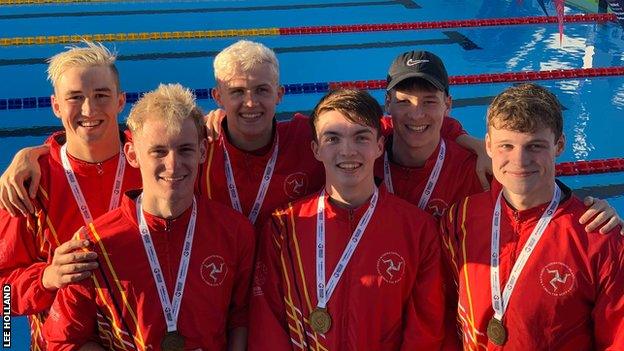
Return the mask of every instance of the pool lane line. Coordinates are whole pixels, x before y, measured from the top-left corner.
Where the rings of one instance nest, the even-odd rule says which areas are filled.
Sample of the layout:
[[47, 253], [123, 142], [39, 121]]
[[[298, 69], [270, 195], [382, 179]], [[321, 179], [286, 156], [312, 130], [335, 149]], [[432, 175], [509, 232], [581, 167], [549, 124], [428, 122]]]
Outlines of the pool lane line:
[[[308, 35], [315, 34], [333, 34], [363, 32], [396, 31], [436, 29], [461, 28], [542, 24], [557, 24], [557, 17], [536, 16], [538, 17], [524, 17], [489, 19], [454, 20], [448, 21], [370, 24], [298, 27], [278, 28], [279, 27], [246, 29], [210, 30], [161, 32], [100, 33], [96, 34], [85, 34], [15, 37], [0, 37], [0, 46], [17, 46], [77, 43], [84, 39], [93, 41], [104, 42], [134, 41], [169, 40], [179, 40], [219, 38], [268, 36]], [[618, 20], [614, 14], [580, 14], [582, 15], [564, 15], [564, 22], [571, 23], [599, 22], [614, 21]]]
[[[444, 31], [443, 33], [447, 38], [426, 39], [416, 40], [394, 41], [348, 44], [322, 45], [301, 46], [287, 47], [274, 47], [273, 51], [278, 54], [289, 53], [316, 52], [324, 52], [342, 50], [354, 50], [405, 47], [411, 47], [441, 45], [449, 45], [456, 44], [460, 46], [465, 50], [482, 49], [463, 34], [453, 31]], [[117, 61], [134, 61], [151, 60], [182, 59], [211, 57], [215, 57], [219, 52], [217, 49], [210, 51], [163, 52], [134, 54], [130, 55], [117, 55]], [[29, 65], [34, 65], [47, 64], [47, 58], [41, 57], [26, 58], [0, 59], [0, 66]]]
[[[483, 74], [460, 76], [449, 76], [449, 85], [471, 85], [476, 84], [511, 83], [542, 80], [568, 80], [573, 79], [618, 76], [624, 76], [624, 66], [618, 67], [588, 68], [539, 71], [511, 72]], [[329, 90], [341, 88], [352, 88], [366, 90], [380, 90], [386, 87], [386, 80], [365, 80], [359, 81], [324, 82], [284, 84], [286, 94], [298, 94], [325, 93]], [[14, 110], [50, 107], [50, 96], [41, 97], [9, 98], [0, 98], [0, 110]], [[194, 89], [197, 99], [209, 99], [211, 95], [209, 88]], [[131, 103], [136, 101], [143, 92], [126, 92], [126, 101]]]
[[[411, 0], [403, 1], [389, 0], [391, 1], [359, 2], [342, 2], [292, 5], [276, 5], [258, 6], [236, 7], [200, 8], [168, 9], [133, 10], [117, 11], [92, 11], [70, 12], [57, 12], [20, 14], [0, 15], [0, 20], [26, 19], [45, 18], [112, 16], [145, 15], [159, 15], [174, 14], [197, 13], [243, 12], [262, 11], [300, 10], [309, 9], [340, 8], [402, 5], [407, 9], [419, 9], [422, 7]], [[4, 4], [0, 1], [0, 6]]]

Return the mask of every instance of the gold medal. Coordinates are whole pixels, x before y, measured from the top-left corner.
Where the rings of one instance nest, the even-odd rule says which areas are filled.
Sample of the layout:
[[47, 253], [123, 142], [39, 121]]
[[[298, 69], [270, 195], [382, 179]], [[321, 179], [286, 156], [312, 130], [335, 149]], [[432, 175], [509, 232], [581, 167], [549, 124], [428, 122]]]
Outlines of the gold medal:
[[172, 332], [167, 332], [164, 337], [161, 343], [161, 349], [164, 351], [183, 351], [185, 342], [184, 338], [176, 331]]
[[490, 341], [499, 346], [504, 345], [507, 337], [505, 328], [500, 320], [496, 319], [497, 318], [492, 317], [488, 324], [487, 329], [487, 335]]
[[330, 316], [326, 308], [322, 308], [316, 307], [309, 316], [309, 320], [312, 328], [315, 332], [323, 334], [327, 333], [331, 326], [332, 321]]

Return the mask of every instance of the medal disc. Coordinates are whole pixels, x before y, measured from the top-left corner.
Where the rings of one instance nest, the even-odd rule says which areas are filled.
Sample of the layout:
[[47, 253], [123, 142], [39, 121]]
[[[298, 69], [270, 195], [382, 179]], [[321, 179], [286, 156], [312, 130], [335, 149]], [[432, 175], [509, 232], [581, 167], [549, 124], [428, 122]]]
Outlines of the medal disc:
[[313, 330], [318, 333], [324, 334], [330, 329], [332, 321], [331, 317], [325, 308], [320, 308], [316, 307], [312, 312], [309, 317], [310, 323]]
[[184, 351], [184, 342], [185, 344], [184, 338], [176, 331], [171, 332], [167, 332], [163, 339], [161, 343], [161, 347], [163, 351]]
[[500, 320], [496, 319], [497, 318], [492, 317], [488, 324], [487, 329], [487, 335], [491, 342], [501, 347], [505, 342], [507, 337], [505, 328]]

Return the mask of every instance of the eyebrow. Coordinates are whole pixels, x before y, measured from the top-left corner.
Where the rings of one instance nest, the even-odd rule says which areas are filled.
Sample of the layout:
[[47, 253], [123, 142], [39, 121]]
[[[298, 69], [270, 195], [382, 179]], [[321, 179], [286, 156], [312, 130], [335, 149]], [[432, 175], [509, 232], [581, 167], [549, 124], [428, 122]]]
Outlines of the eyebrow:
[[[102, 87], [100, 88], [96, 88], [95, 91], [98, 92], [112, 92], [112, 90], [110, 88], [106, 87]], [[68, 95], [78, 94], [82, 93], [82, 90], [72, 90], [66, 93]]]
[[[373, 134], [372, 130], [368, 128], [364, 128], [360, 129], [354, 133], [352, 134], [355, 135], [355, 136], [365, 134]], [[332, 136], [341, 136], [344, 135], [336, 131], [328, 130], [321, 134], [321, 136], [331, 135]]]

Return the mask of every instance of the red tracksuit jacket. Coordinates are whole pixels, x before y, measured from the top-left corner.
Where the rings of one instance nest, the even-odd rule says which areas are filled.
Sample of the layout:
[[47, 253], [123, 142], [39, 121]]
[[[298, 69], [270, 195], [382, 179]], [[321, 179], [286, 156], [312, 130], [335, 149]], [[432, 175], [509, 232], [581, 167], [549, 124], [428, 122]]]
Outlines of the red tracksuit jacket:
[[[476, 164], [477, 156], [469, 151], [463, 148], [453, 141], [445, 138], [446, 149], [444, 163], [437, 182], [425, 209], [429, 213], [439, 218], [450, 205], [464, 198], [465, 196], [481, 192], [483, 189], [476, 174]], [[422, 167], [415, 168], [405, 167], [394, 163], [391, 156], [392, 148], [392, 135], [390, 135], [385, 145], [388, 154], [394, 194], [417, 206], [436, 162], [439, 149], [439, 145]], [[384, 178], [384, 160], [381, 156], [375, 163], [375, 175], [380, 178]]]
[[[160, 344], [166, 332], [165, 320], [154, 280], [137, 224], [135, 198], [139, 191], [126, 194], [120, 208], [97, 219], [90, 227], [89, 239], [93, 241], [100, 265], [93, 278], [60, 290], [52, 307], [44, 328], [49, 350], [75, 350], [88, 341], [100, 342], [106, 349], [121, 350], [160, 350]], [[245, 218], [231, 209], [213, 201], [198, 199], [197, 221], [188, 272], [178, 320], [178, 331], [186, 340], [185, 349], [226, 350], [227, 330], [247, 325], [248, 301], [254, 249], [254, 229]], [[145, 214], [170, 298], [173, 292], [191, 209], [172, 221]]]
[[[269, 218], [272, 211], [277, 208], [321, 189], [325, 179], [323, 165], [315, 159], [311, 150], [312, 132], [309, 126], [308, 118], [301, 114], [295, 114], [291, 121], [277, 122], [276, 129], [279, 136], [279, 151], [277, 160], [267, 193], [257, 220], [255, 224], [257, 228], [261, 228], [263, 223]], [[235, 181], [244, 215], [248, 215], [255, 200], [267, 164], [273, 151], [273, 147], [258, 154], [242, 151], [231, 144], [223, 132], [218, 139], [209, 145], [208, 156], [199, 178], [201, 194], [231, 207], [231, 201], [228, 191], [225, 173], [224, 153], [223, 148], [227, 147], [232, 166]], [[452, 140], [465, 133], [458, 121], [452, 118], [444, 118], [442, 133]], [[384, 134], [391, 132], [392, 126], [391, 118], [382, 118]], [[471, 166], [474, 174], [474, 165]]]
[[[61, 244], [69, 240], [78, 229], [85, 225], [66, 178], [60, 158], [60, 149], [65, 140], [62, 134], [49, 139], [50, 153], [40, 158], [39, 163], [42, 173], [40, 186], [34, 201], [36, 208], [35, 214], [27, 217], [11, 217], [8, 212], [0, 210], [0, 283], [12, 285], [12, 300], [11, 313], [17, 315], [29, 315], [31, 330], [31, 348], [35, 350], [46, 350], [41, 331], [41, 327], [57, 292], [45, 289], [41, 281], [43, 272], [51, 260], [55, 249]], [[101, 163], [94, 164], [81, 161], [68, 156], [90, 211], [94, 218], [107, 212], [118, 162], [118, 156]], [[140, 187], [140, 176], [137, 170], [126, 164], [122, 190]]]
[[[275, 212], [264, 228], [260, 237], [251, 303], [249, 350], [318, 350], [343, 351], [356, 350], [379, 351], [406, 350], [436, 350], [441, 346], [443, 335], [443, 313], [444, 308], [439, 238], [433, 217], [381, 189], [377, 207], [355, 252], [335, 290], [327, 306], [333, 320], [332, 328], [323, 336], [310, 328], [308, 317], [317, 304], [315, 259], [317, 206], [318, 194], [311, 195]], [[368, 204], [354, 210], [347, 210], [336, 206], [326, 199], [326, 275], [330, 276], [351, 235]]]
[[[509, 340], [501, 348], [488, 341], [486, 334], [487, 323], [493, 316], [490, 282], [490, 263], [492, 214], [499, 191], [482, 193], [468, 197], [450, 209], [442, 224], [447, 251], [454, 267], [459, 290], [458, 312], [462, 330], [465, 350], [544, 350], [561, 351], [592, 350], [624, 350], [624, 239], [614, 231], [605, 236], [596, 232], [587, 233], [577, 221], [586, 209], [581, 200], [572, 195], [569, 189], [560, 184], [565, 196], [520, 275], [503, 318]], [[531, 233], [548, 204], [517, 212], [502, 199], [501, 209], [500, 266], [501, 291], [508, 279], [514, 263]]]

